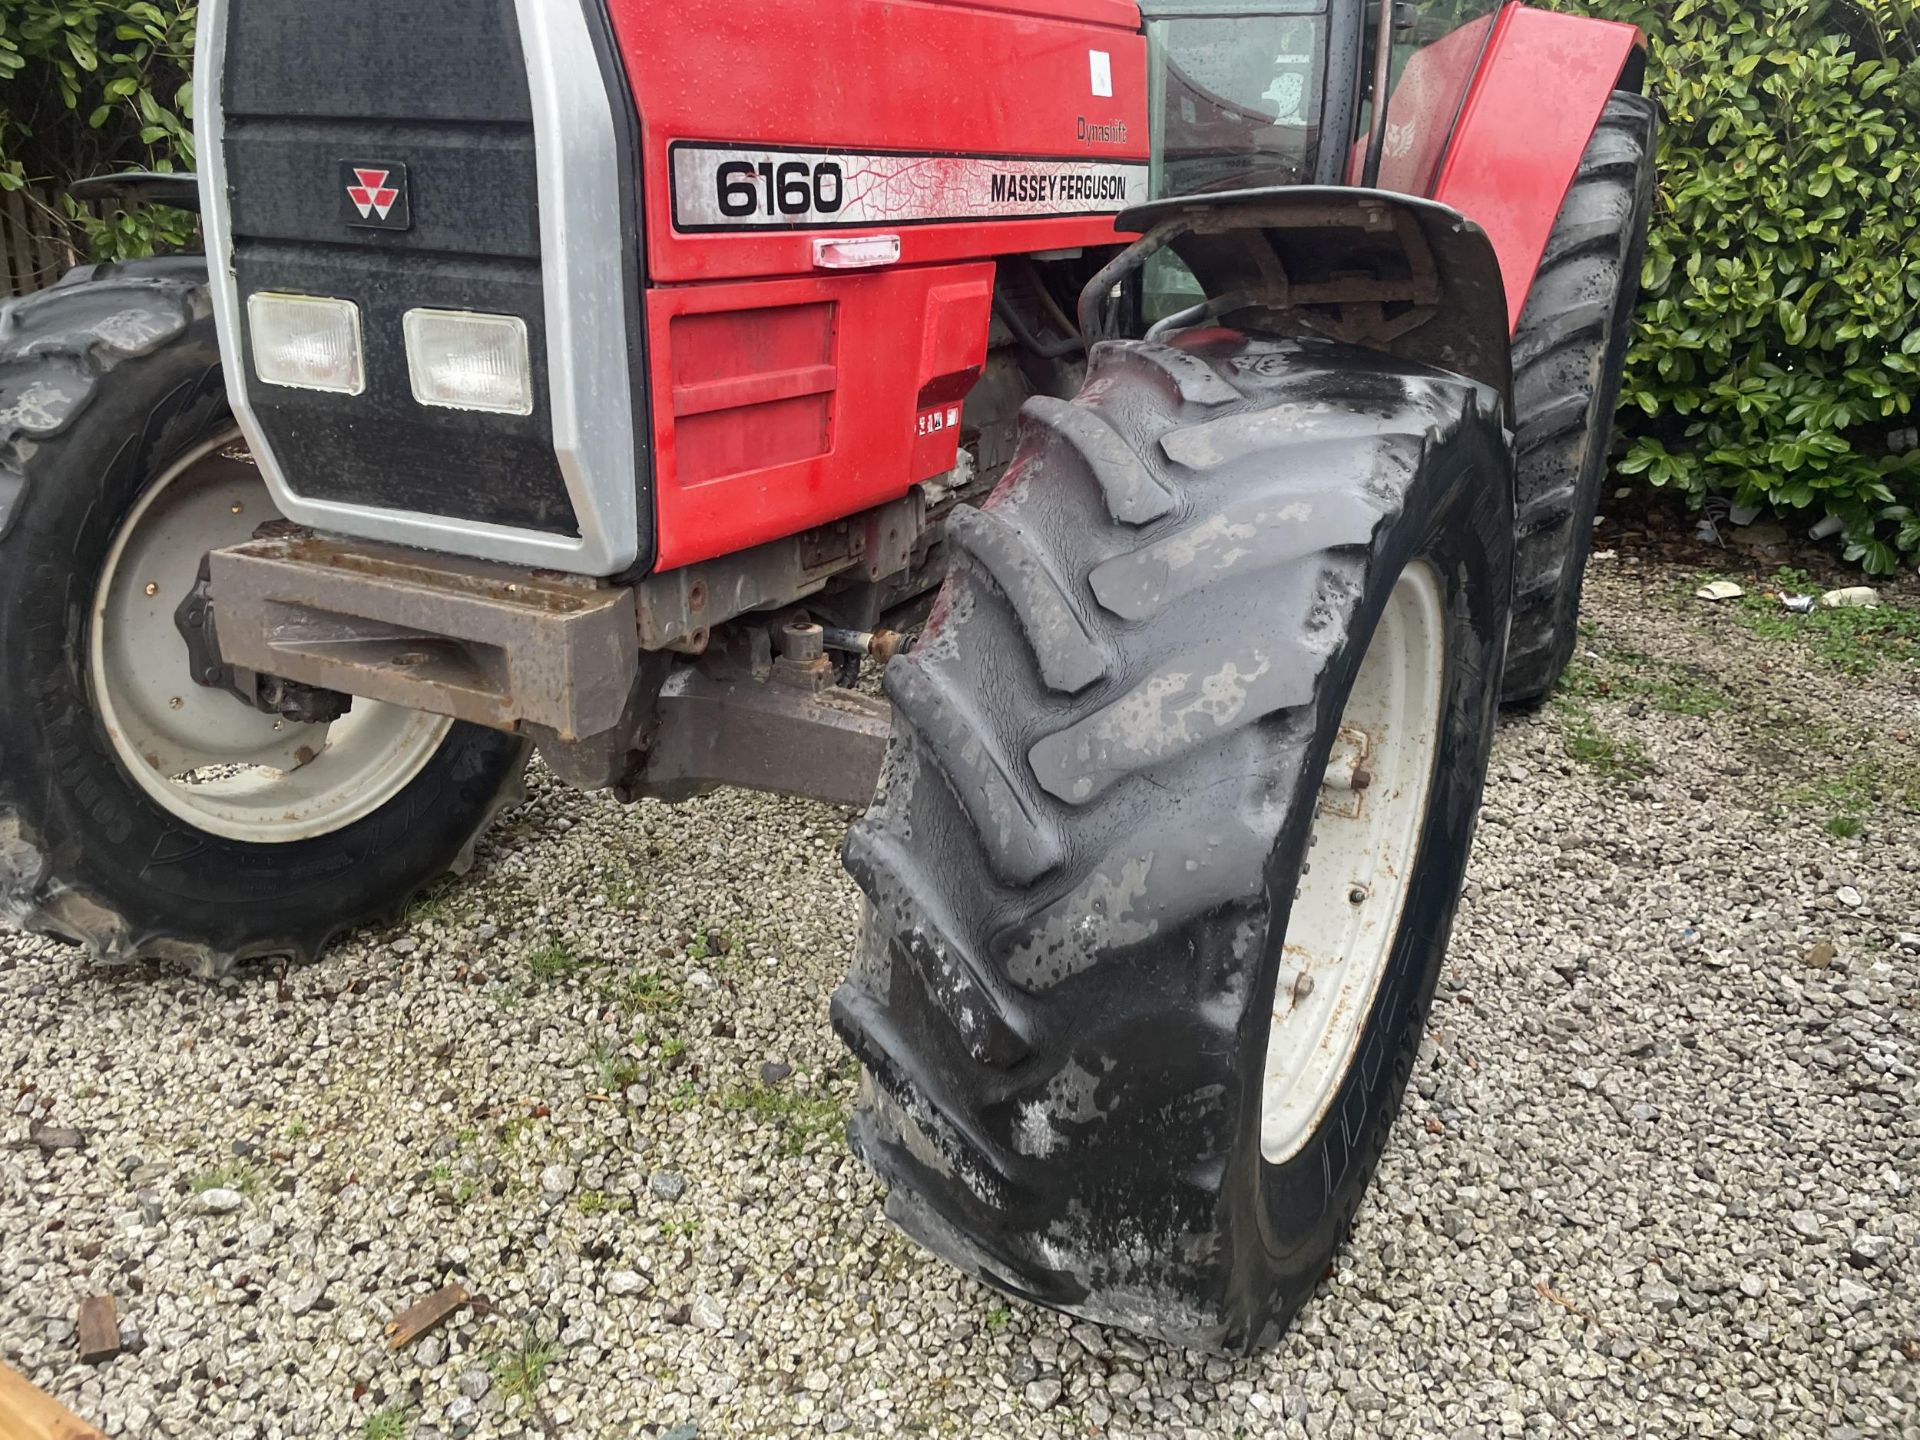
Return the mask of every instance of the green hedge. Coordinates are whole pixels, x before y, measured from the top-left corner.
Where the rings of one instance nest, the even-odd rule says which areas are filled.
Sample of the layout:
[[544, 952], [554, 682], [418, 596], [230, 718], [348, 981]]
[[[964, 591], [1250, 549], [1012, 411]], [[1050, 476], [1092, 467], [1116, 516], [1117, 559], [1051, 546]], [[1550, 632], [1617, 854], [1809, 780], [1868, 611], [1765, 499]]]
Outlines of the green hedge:
[[0, 191], [28, 191], [73, 230], [78, 248], [106, 261], [184, 244], [194, 233], [194, 217], [182, 211], [152, 205], [99, 218], [64, 197], [45, 199], [46, 191], [73, 179], [128, 169], [191, 170], [193, 163], [191, 61], [196, 5], [181, 0], [0, 0]]
[[1628, 0], [1589, 0], [1578, 7], [1640, 24], [1651, 37], [1647, 89], [1661, 105], [1660, 186], [1620, 419], [1630, 444], [1620, 470], [1685, 492], [1696, 505], [1712, 494], [1808, 523], [1830, 514], [1843, 522], [1847, 558], [1878, 574], [1920, 557], [1920, 450], [1909, 427], [1920, 357], [1920, 79], [1913, 5], [1847, 5], [1836, 0], [1686, 0], [1649, 6]]

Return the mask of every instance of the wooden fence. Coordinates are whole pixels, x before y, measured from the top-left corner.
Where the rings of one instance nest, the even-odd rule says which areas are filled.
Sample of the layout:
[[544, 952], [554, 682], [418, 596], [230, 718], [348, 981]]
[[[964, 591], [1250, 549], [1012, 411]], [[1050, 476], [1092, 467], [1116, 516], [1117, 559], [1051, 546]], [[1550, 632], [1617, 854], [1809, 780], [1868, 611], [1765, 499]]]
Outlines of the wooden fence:
[[82, 259], [72, 246], [70, 229], [59, 219], [53, 191], [29, 190], [0, 193], [0, 299], [27, 294], [50, 285]]

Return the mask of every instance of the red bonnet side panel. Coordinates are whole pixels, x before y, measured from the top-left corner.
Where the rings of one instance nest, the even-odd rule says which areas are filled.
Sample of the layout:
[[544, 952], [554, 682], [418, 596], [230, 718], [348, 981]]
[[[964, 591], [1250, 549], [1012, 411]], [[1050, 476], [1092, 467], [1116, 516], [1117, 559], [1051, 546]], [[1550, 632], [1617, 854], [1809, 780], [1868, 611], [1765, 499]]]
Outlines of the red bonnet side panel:
[[1590, 137], [1639, 37], [1634, 26], [1509, 5], [1499, 15], [1484, 59], [1470, 89], [1435, 184], [1433, 197], [1458, 209], [1488, 232], [1500, 264], [1508, 301], [1510, 329], [1518, 320], [1558, 211]]
[[[904, 266], [1113, 241], [1111, 214], [1144, 196], [1148, 153], [1144, 41], [1131, 0], [695, 0], [667, 8], [652, 0], [612, 0], [610, 8], [641, 114], [649, 273], [656, 283], [814, 272], [812, 239], [820, 234], [900, 233]], [[833, 228], [807, 227], [811, 205], [791, 224], [779, 202], [782, 164], [810, 166], [791, 178], [793, 196], [834, 202]], [[1000, 214], [987, 193], [968, 201], [958, 171], [975, 180], [991, 160], [1001, 160]], [[1090, 182], [1116, 193], [1086, 193]]]
[[955, 464], [964, 399], [985, 362], [996, 256], [1117, 243], [1112, 215], [1147, 196], [1145, 46], [1133, 0], [686, 0], [609, 0], [641, 120], [658, 569], [670, 569], [815, 527], [890, 501]]

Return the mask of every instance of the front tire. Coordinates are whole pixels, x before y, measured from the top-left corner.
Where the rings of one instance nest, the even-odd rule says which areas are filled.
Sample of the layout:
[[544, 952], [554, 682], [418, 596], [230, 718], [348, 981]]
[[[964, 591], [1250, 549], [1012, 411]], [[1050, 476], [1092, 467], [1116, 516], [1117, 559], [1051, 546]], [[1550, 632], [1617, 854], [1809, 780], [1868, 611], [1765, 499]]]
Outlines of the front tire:
[[172, 612], [192, 585], [205, 549], [242, 540], [276, 512], [228, 411], [203, 272], [186, 260], [93, 271], [0, 310], [0, 730], [0, 918], [84, 946], [100, 959], [173, 958], [211, 975], [250, 955], [316, 955], [336, 933], [367, 920], [395, 918], [420, 885], [465, 863], [484, 824], [517, 794], [525, 747], [507, 735], [360, 702], [334, 727], [281, 724], [226, 693], [195, 686]]
[[[1381, 1153], [1424, 1027], [1463, 875], [1494, 722], [1510, 585], [1511, 468], [1495, 396], [1468, 380], [1336, 345], [1270, 341], [1214, 330], [1162, 343], [1100, 345], [1078, 401], [1030, 401], [1021, 452], [986, 508], [948, 521], [960, 559], [919, 648], [887, 671], [897, 722], [879, 799], [848, 840], [846, 862], [868, 899], [854, 969], [833, 1002], [834, 1024], [870, 1073], [849, 1137], [889, 1187], [888, 1214], [933, 1251], [1013, 1295], [1194, 1347], [1242, 1353], [1272, 1340], [1320, 1281]], [[1405, 824], [1372, 834], [1365, 816], [1392, 812]]]

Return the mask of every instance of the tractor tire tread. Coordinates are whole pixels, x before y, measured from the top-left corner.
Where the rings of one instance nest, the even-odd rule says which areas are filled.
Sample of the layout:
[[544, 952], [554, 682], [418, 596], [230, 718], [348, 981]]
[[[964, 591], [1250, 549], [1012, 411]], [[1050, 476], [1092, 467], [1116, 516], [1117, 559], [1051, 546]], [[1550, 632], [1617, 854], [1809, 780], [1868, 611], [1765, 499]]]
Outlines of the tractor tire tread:
[[1574, 649], [1581, 589], [1610, 446], [1653, 186], [1654, 107], [1641, 96], [1618, 92], [1608, 101], [1565, 198], [1516, 330], [1513, 346], [1517, 477], [1514, 612], [1501, 698], [1514, 705], [1537, 705], [1552, 690]]
[[[1263, 914], [1263, 863], [1287, 809], [1280, 801], [1308, 761], [1321, 680], [1365, 594], [1370, 552], [1434, 453], [1507, 459], [1496, 398], [1461, 377], [1400, 365], [1322, 342], [1252, 341], [1236, 360], [1141, 341], [1097, 345], [1080, 400], [1028, 402], [1020, 451], [980, 517], [958, 523], [960, 551], [920, 646], [890, 664], [884, 682], [899, 714], [874, 808], [850, 833], [844, 858], [865, 900], [853, 964], [831, 1007], [834, 1027], [868, 1073], [848, 1138], [890, 1186], [889, 1214], [945, 1257], [1015, 1292], [1210, 1348], [1244, 1348], [1271, 1334], [1318, 1283], [1319, 1265], [1258, 1302], [1260, 1317], [1121, 1316], [1124, 1270], [1143, 1282], [1161, 1261], [1103, 1250], [1096, 1226], [1061, 1244], [1089, 1289], [1065, 1295], [1022, 1244], [1083, 1177], [1067, 1146], [1103, 1165], [1182, 1113], [1181, 1079], [1144, 1068], [1101, 1125], [1068, 1125], [1089, 1073], [1173, 1028], [1193, 1057], [1229, 1055], [1236, 1045], [1232, 1004], [1206, 998], [1244, 993], [1246, 964], [1217, 939], [1228, 915]], [[1313, 1224], [1343, 1229], [1354, 1202], [1340, 1182], [1364, 1161], [1358, 1131]], [[1189, 1156], [1159, 1179], [1191, 1193], [1218, 1193], [1228, 1182], [1216, 1160]], [[1502, 480], [1484, 501], [1503, 550], [1512, 518]], [[1152, 941], [1128, 928], [1127, 907], [1151, 891]], [[1205, 859], [1176, 879], [1171, 857], [1201, 833]], [[1194, 680], [1239, 676], [1234, 703], [1218, 703]], [[1157, 1200], [1114, 1193], [1115, 1213], [1150, 1214]], [[1326, 423], [1314, 433], [1272, 419], [1288, 409]], [[1265, 516], [1279, 516], [1274, 534], [1246, 543]], [[1165, 856], [1166, 880], [1137, 857]], [[1280, 522], [1310, 538], [1290, 545]]]
[[[107, 467], [116, 470], [146, 454], [174, 454], [226, 423], [226, 400], [212, 328], [204, 258], [178, 256], [80, 268], [45, 290], [0, 305], [0, 546], [20, 546], [28, 537], [13, 533], [36, 505], [60, 498], [60, 485], [109, 484], [106, 476], [76, 475], [63, 456], [114, 386], [121, 368], [179, 346], [179, 375], [151, 402]], [[418, 889], [471, 866], [476, 841], [502, 811], [522, 799], [527, 747], [519, 745], [473, 825], [448, 852], [443, 866], [357, 910], [337, 911], [311, 906], [264, 934], [196, 933], [179, 918], [153, 914], [86, 876], [89, 823], [67, 815], [57, 840], [46, 833], [46, 808], [56, 802], [42, 772], [16, 762], [39, 747], [20, 729], [33, 711], [63, 703], [37, 681], [0, 698], [0, 923], [78, 946], [93, 960], [110, 963], [152, 960], [177, 964], [202, 977], [217, 978], [245, 960], [278, 955], [312, 961], [340, 934], [362, 923], [398, 923]], [[95, 722], [83, 701], [56, 721], [68, 735]], [[24, 574], [25, 558], [0, 550], [0, 573]], [[21, 641], [0, 613], [0, 646]], [[484, 742], [491, 753], [506, 746], [504, 737]]]

